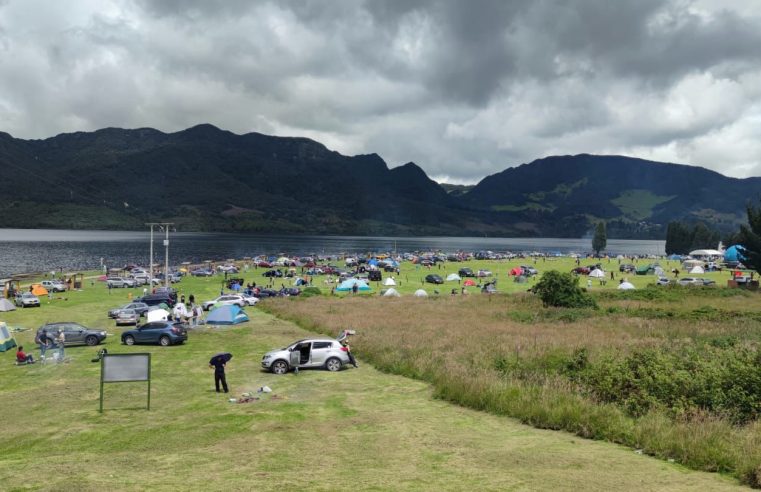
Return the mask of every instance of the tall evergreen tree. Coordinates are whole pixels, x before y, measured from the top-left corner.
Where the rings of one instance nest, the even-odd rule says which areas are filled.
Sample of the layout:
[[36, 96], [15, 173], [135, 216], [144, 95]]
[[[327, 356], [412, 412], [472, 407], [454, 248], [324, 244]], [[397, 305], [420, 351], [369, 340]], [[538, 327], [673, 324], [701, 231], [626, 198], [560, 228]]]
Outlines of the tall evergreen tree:
[[703, 222], [699, 222], [695, 226], [692, 232], [692, 238], [690, 246], [690, 250], [699, 249], [715, 249], [718, 245], [720, 238], [718, 233], [708, 228]]
[[599, 255], [600, 251], [605, 250], [607, 243], [607, 238], [605, 222], [599, 221], [596, 227], [595, 232], [592, 243], [592, 247], [596, 254]]
[[746, 267], [750, 268], [761, 274], [761, 205], [757, 208], [749, 204], [747, 207], [748, 225], [741, 226], [740, 233], [741, 244], [745, 249], [743, 253], [744, 258], [743, 263]]

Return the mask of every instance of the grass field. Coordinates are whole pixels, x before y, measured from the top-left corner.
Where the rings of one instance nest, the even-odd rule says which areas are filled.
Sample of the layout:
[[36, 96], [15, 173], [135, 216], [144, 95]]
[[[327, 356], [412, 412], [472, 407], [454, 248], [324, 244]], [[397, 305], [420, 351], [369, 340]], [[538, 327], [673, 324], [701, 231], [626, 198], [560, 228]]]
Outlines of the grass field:
[[274, 300], [265, 308], [319, 333], [333, 326], [352, 326], [359, 331], [354, 348], [381, 370], [431, 382], [438, 397], [473, 408], [514, 417], [541, 428], [563, 429], [585, 437], [621, 442], [665, 459], [673, 459], [697, 469], [728, 472], [755, 486], [761, 479], [761, 426], [757, 420], [761, 403], [761, 372], [759, 351], [761, 327], [758, 294], [726, 289], [651, 289], [626, 293], [597, 294], [599, 310], [546, 309], [531, 295], [427, 298], [377, 298]]
[[[133, 383], [107, 386], [105, 414], [97, 413], [99, 365], [90, 362], [97, 347], [67, 347], [68, 363], [15, 367], [12, 353], [0, 354], [1, 406], [5, 424], [0, 441], [0, 482], [4, 490], [147, 490], [295, 490], [459, 490], [476, 487], [486, 490], [584, 489], [591, 490], [717, 490], [737, 487], [734, 481], [720, 475], [688, 471], [681, 466], [634, 453], [631, 448], [577, 438], [572, 434], [535, 429], [506, 418], [456, 406], [434, 398], [435, 387], [413, 379], [377, 372], [360, 355], [360, 368], [335, 373], [308, 371], [279, 377], [259, 371], [262, 353], [307, 335], [294, 324], [249, 307], [252, 321], [234, 328], [195, 330], [185, 345], [173, 347], [126, 347], [118, 344], [119, 332], [106, 317], [106, 310], [127, 301], [128, 291], [107, 291], [103, 285], [88, 286], [83, 292], [66, 293], [37, 309], [18, 310], [1, 316], [10, 326], [30, 328], [15, 335], [31, 352], [33, 330], [43, 322], [69, 320], [107, 329], [111, 334], [106, 344], [110, 352], [150, 351], [153, 355], [152, 411], [140, 409], [144, 402], [144, 387]], [[223, 349], [235, 354], [227, 373], [233, 397], [267, 384], [275, 391], [255, 403], [235, 404], [213, 391], [212, 373], [206, 366], [209, 356]], [[182, 292], [204, 299], [218, 293], [219, 278], [183, 280]], [[322, 298], [283, 304], [328, 309], [337, 301], [364, 309], [372, 299], [343, 300]], [[345, 325], [338, 323], [325, 327], [332, 335]], [[440, 301], [430, 300], [430, 306], [444, 305]]]

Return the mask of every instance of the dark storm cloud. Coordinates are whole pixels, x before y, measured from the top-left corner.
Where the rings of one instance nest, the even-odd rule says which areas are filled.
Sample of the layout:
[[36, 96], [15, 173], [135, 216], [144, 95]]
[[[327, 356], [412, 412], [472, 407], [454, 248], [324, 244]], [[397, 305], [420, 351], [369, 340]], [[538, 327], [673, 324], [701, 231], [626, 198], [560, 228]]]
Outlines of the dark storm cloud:
[[761, 6], [754, 1], [686, 0], [471, 1], [395, 0], [338, 1], [148, 0], [84, 0], [73, 4], [40, 0], [0, 2], [0, 129], [22, 137], [43, 137], [64, 131], [89, 130], [105, 126], [152, 126], [169, 132], [206, 121], [239, 133], [251, 131], [309, 136], [345, 153], [379, 152], [392, 166], [415, 160], [433, 177], [470, 182], [506, 167], [554, 153], [607, 152], [704, 165], [734, 175], [761, 174], [761, 50]]

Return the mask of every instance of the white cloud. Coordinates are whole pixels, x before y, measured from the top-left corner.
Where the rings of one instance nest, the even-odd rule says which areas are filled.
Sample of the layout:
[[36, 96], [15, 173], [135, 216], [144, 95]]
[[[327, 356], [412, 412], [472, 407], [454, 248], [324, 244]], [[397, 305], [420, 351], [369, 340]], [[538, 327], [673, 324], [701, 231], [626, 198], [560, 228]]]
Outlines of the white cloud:
[[683, 0], [578, 0], [439, 2], [430, 0], [343, 2], [316, 1], [88, 0], [79, 3], [33, 0], [0, 3], [0, 129], [21, 138], [43, 138], [57, 133], [106, 127], [151, 127], [173, 132], [205, 121], [232, 131], [308, 136], [344, 153], [378, 153], [394, 166], [413, 160], [437, 178], [466, 184], [513, 165], [551, 154], [614, 153], [702, 165], [732, 176], [761, 175], [761, 8], [757, 1]]

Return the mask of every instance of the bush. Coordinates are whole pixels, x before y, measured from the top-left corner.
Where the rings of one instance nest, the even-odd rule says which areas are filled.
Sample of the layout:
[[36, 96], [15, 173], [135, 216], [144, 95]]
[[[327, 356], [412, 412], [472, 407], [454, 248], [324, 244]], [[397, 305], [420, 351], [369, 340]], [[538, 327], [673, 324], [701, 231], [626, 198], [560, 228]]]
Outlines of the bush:
[[322, 294], [321, 290], [317, 287], [306, 287], [302, 292], [300, 296], [304, 298], [310, 298], [308, 297], [318, 296], [322, 295]]
[[578, 286], [578, 278], [570, 273], [563, 273], [556, 271], [549, 271], [544, 273], [538, 283], [533, 287], [532, 291], [539, 296], [545, 307], [584, 308], [597, 308], [596, 303], [589, 294]]

